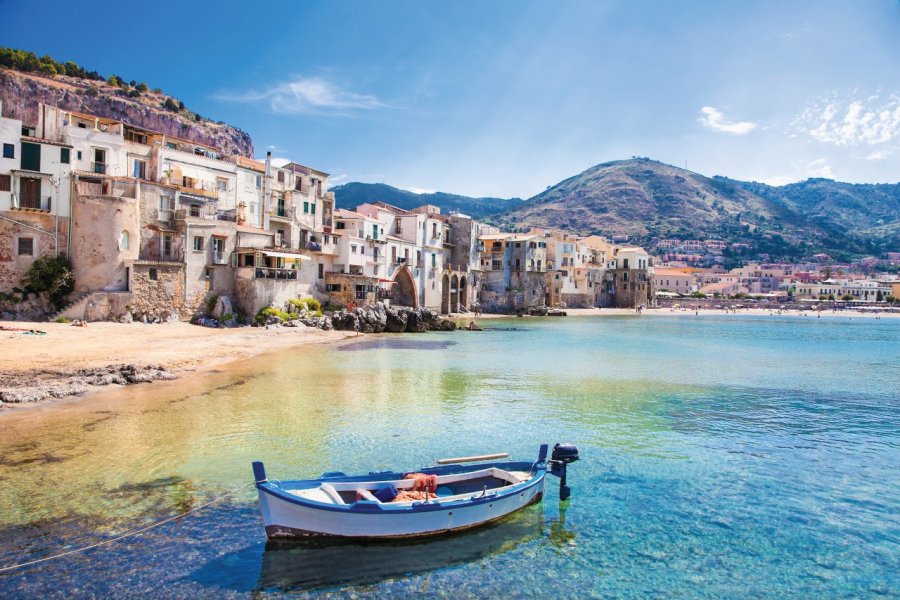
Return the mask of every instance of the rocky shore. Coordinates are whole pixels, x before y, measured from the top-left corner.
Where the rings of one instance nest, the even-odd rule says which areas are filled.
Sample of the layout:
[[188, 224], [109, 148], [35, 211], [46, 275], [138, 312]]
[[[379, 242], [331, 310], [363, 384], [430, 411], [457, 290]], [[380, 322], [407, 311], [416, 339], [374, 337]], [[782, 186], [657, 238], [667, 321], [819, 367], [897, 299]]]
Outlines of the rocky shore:
[[80, 369], [74, 372], [55, 370], [34, 370], [17, 373], [0, 373], [0, 404], [15, 404], [36, 402], [50, 398], [62, 398], [86, 393], [93, 388], [115, 384], [124, 385], [174, 379], [175, 375], [162, 366], [139, 366], [132, 364], [120, 364], [99, 368]]

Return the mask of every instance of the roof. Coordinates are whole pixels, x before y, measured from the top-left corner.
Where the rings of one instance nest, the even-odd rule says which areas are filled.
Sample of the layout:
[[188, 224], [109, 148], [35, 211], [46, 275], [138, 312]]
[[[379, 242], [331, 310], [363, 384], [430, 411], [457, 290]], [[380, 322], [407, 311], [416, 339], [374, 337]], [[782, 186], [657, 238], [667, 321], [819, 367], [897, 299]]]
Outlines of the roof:
[[228, 162], [232, 162], [238, 166], [244, 168], [260, 172], [261, 173], [265, 173], [265, 164], [261, 162], [238, 155], [233, 155], [222, 159]]
[[47, 139], [31, 136], [22, 135], [21, 138], [22, 141], [33, 142], [38, 143], [58, 146], [70, 148], [74, 148], [74, 146], [66, 143], [58, 142]]
[[356, 212], [346, 209], [338, 209], [334, 211], [337, 218], [364, 218], [362, 219], [371, 218]]

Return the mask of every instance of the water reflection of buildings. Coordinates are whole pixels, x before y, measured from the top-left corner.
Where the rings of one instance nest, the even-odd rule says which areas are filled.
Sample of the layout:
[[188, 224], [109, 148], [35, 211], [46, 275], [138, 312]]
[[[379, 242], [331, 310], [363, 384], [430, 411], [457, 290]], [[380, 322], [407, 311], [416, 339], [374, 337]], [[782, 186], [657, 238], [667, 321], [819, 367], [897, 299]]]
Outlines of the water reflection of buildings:
[[264, 552], [257, 591], [300, 591], [338, 586], [372, 585], [391, 578], [410, 576], [448, 567], [463, 565], [509, 552], [526, 543], [540, 539], [545, 533], [543, 506], [538, 504], [522, 510], [494, 525], [481, 528], [465, 533], [418, 541], [376, 542], [341, 542], [312, 541], [297, 543], [268, 543]]

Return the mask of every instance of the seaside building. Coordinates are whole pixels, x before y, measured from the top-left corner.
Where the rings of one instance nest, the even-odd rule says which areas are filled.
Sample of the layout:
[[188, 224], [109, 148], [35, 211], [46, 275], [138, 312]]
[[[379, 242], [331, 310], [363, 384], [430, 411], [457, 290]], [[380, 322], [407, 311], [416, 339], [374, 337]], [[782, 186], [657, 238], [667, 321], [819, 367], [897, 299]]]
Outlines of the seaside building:
[[[38, 255], [66, 254], [76, 271], [75, 292], [65, 314], [91, 320], [116, 318], [187, 319], [207, 312], [217, 298], [229, 298], [221, 312], [253, 314], [267, 306], [281, 307], [293, 297], [312, 296], [327, 304], [348, 305], [380, 302], [431, 308], [446, 314], [471, 310], [477, 302], [487, 310], [514, 311], [557, 303], [573, 306], [624, 305], [645, 298], [650, 262], [641, 249], [621, 248], [598, 236], [585, 238], [561, 231], [534, 230], [526, 234], [503, 233], [464, 214], [443, 215], [438, 207], [427, 205], [408, 210], [380, 202], [360, 205], [354, 210], [335, 210], [333, 193], [327, 191], [328, 174], [296, 162], [223, 155], [215, 148], [111, 119], [41, 105], [39, 122], [31, 126], [0, 116], [3, 155], [0, 159], [0, 292], [13, 289]], [[629, 285], [615, 290], [601, 284], [606, 273], [616, 271], [639, 282], [633, 294]]]

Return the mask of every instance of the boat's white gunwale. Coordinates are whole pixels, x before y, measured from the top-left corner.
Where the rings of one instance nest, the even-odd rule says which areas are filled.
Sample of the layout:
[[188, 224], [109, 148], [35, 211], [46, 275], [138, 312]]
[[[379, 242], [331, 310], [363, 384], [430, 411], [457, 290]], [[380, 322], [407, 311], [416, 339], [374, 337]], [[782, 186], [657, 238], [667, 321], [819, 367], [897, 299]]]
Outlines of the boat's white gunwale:
[[[530, 479], [516, 484], [494, 489], [486, 493], [475, 492], [471, 495], [466, 494], [455, 497], [436, 498], [424, 501], [380, 503], [364, 500], [348, 504], [340, 504], [322, 502], [292, 494], [285, 488], [295, 483], [316, 484], [327, 482], [333, 484], [337, 481], [307, 480], [292, 482], [283, 482], [279, 488], [268, 482], [257, 483], [257, 488], [263, 492], [290, 503], [322, 510], [368, 514], [394, 514], [406, 512], [425, 512], [454, 509], [463, 506], [473, 506], [498, 500], [518, 493], [540, 484], [543, 480], [546, 473], [545, 468], [537, 468]], [[359, 479], [350, 483], [371, 483], [382, 481]], [[488, 468], [496, 466], [489, 464]], [[392, 479], [385, 482], [390, 484]]]

